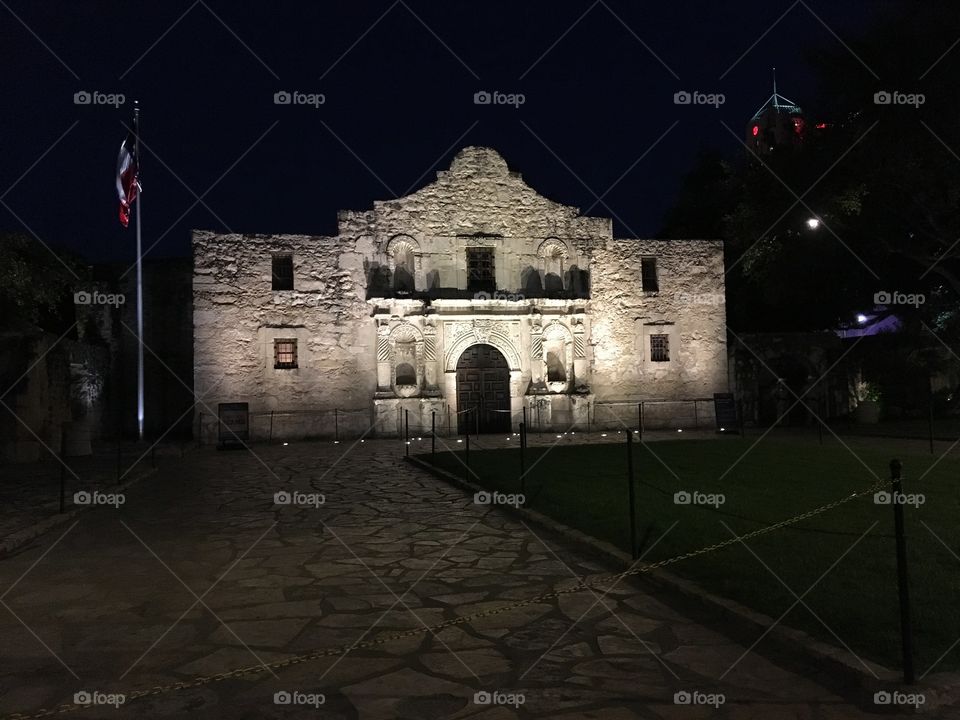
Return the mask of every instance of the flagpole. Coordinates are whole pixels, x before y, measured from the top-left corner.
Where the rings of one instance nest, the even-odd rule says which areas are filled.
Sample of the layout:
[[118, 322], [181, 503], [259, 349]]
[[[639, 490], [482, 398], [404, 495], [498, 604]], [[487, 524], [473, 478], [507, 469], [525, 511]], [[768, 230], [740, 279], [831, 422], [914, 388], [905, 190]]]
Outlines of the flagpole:
[[[142, 205], [141, 194], [138, 189], [136, 200], [136, 247], [137, 317], [138, 359], [137, 376], [137, 401], [138, 437], [139, 441], [144, 441], [144, 370], [143, 347], [143, 302], [142, 279], [141, 210]], [[139, 182], [139, 165], [140, 161], [139, 142], [140, 129], [139, 124], [139, 107], [136, 100], [134, 105], [135, 157], [138, 165], [136, 182]]]

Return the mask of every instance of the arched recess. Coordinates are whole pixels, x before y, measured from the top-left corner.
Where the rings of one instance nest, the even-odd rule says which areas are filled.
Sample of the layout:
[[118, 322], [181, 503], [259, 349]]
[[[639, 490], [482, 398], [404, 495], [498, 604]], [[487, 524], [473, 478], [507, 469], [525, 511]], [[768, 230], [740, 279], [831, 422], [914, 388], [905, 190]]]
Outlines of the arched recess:
[[[405, 397], [418, 395], [423, 386], [424, 370], [423, 335], [419, 328], [409, 323], [401, 323], [393, 328], [387, 338], [389, 350], [389, 370], [390, 384], [397, 395]], [[411, 369], [414, 375], [411, 379]]]
[[570, 261], [570, 251], [564, 242], [558, 238], [552, 237], [544, 240], [537, 249], [539, 268], [542, 278], [542, 289], [547, 293], [565, 291], [565, 279], [569, 269]]
[[466, 333], [455, 340], [445, 355], [444, 366], [445, 372], [456, 372], [457, 363], [462, 353], [470, 346], [479, 343], [492, 345], [503, 355], [507, 362], [511, 371], [519, 372], [521, 368], [520, 354], [510, 338], [496, 329], [480, 337], [474, 332]]
[[423, 288], [420, 246], [416, 239], [408, 235], [397, 235], [390, 239], [385, 248], [392, 279], [392, 290], [413, 291]]
[[544, 327], [541, 338], [542, 356], [533, 360], [543, 363], [543, 376], [546, 380], [548, 388], [553, 392], [564, 392], [573, 387], [574, 377], [574, 345], [573, 334], [564, 324], [555, 320]]

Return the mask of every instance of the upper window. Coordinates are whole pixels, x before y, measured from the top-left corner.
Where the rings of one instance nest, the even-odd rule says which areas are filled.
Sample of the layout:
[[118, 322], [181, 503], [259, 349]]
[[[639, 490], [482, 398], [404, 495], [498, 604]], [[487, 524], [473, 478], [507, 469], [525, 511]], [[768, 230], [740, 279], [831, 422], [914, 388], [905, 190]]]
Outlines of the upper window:
[[275, 358], [274, 369], [294, 369], [298, 367], [297, 358], [297, 343], [296, 339], [274, 339], [274, 354]]
[[483, 291], [496, 292], [496, 287], [494, 256], [494, 249], [487, 247], [467, 248], [467, 289], [473, 291]]
[[643, 257], [641, 260], [641, 272], [642, 290], [645, 292], [659, 292], [659, 287], [656, 257]]
[[655, 334], [650, 336], [650, 359], [654, 362], [667, 362], [670, 360], [669, 351], [669, 335], [665, 334]]
[[272, 290], [276, 291], [281, 290], [294, 290], [293, 273], [293, 257], [289, 254], [279, 254], [272, 257]]

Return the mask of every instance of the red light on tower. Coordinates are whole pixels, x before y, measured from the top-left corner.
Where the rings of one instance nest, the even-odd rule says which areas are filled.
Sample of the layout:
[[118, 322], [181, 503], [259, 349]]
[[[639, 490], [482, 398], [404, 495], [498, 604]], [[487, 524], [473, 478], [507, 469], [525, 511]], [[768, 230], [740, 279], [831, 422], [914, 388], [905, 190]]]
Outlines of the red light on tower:
[[754, 124], [751, 131], [754, 137], [758, 136], [760, 130], [759, 126], [760, 125]]

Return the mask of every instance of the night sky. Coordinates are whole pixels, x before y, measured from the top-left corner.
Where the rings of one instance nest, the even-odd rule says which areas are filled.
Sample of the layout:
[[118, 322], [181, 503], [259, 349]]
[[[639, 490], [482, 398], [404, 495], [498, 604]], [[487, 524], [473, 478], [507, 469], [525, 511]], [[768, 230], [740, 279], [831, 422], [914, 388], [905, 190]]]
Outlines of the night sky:
[[[738, 143], [722, 123], [741, 135], [746, 121], [771, 93], [770, 67], [776, 65], [780, 91], [816, 116], [819, 104], [806, 56], [818, 48], [841, 48], [867, 26], [886, 5], [879, 1], [743, 0], [736, 2], [419, 2], [172, 2], [156, 3], [1, 1], [0, 8], [4, 110], [0, 117], [4, 151], [0, 171], [0, 230], [28, 232], [50, 247], [64, 247], [98, 261], [133, 257], [133, 229], [124, 231], [116, 220], [115, 161], [136, 98], [142, 107], [144, 246], [153, 258], [188, 255], [190, 228], [240, 232], [335, 234], [337, 209], [360, 209], [423, 186], [465, 145], [492, 145], [540, 193], [593, 215], [614, 216], [617, 236], [654, 237], [700, 147], [736, 152]], [[722, 107], [674, 105], [673, 95], [680, 90], [725, 94]], [[127, 102], [119, 107], [74, 104], [75, 92], [124, 93]], [[524, 105], [474, 105], [475, 92], [523, 93]], [[274, 104], [277, 91], [324, 94], [321, 106]]]

